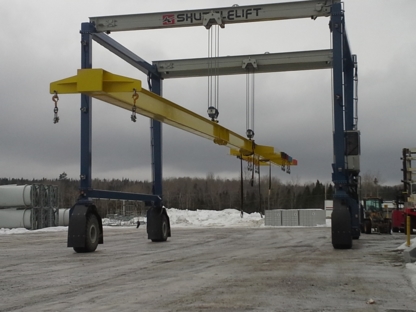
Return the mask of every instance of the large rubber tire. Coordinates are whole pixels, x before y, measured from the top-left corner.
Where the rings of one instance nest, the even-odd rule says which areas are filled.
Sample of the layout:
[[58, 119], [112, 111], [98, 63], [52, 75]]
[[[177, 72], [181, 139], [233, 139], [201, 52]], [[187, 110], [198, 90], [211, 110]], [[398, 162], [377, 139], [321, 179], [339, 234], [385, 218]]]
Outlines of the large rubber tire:
[[167, 241], [167, 240], [169, 233], [169, 223], [167, 219], [166, 215], [162, 215], [161, 228], [161, 237], [156, 239], [152, 239], [152, 242], [162, 242]]
[[368, 220], [368, 219], [364, 221], [364, 228], [365, 234], [371, 234], [372, 225], [371, 220]]
[[352, 243], [351, 222], [351, 218], [349, 210], [347, 207], [341, 205], [336, 209], [334, 209], [331, 216], [331, 220], [332, 244], [335, 249], [348, 249], [352, 248]]
[[98, 245], [100, 234], [100, 228], [99, 230], [98, 220], [95, 214], [91, 214], [87, 215], [86, 225], [85, 236], [85, 247], [73, 247], [74, 251], [78, 253], [94, 252], [96, 249]]
[[398, 227], [394, 227], [393, 226], [392, 231], [395, 233], [399, 232], [399, 228]]

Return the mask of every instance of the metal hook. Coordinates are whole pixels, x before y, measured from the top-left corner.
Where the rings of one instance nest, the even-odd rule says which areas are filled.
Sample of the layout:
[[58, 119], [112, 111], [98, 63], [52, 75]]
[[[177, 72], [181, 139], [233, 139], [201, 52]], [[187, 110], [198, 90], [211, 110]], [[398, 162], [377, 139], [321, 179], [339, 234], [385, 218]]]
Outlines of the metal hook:
[[54, 97], [53, 95], [52, 99], [55, 104], [56, 106], [57, 104], [57, 103], [59, 99], [59, 98], [56, 91], [54, 91]]
[[134, 92], [132, 96], [134, 103], [135, 106], [137, 100], [139, 97], [139, 96], [136, 91], [136, 89], [132, 89], [134, 90]]
[[136, 122], [137, 119], [136, 114], [136, 102], [139, 97], [139, 96], [136, 91], [136, 89], [133, 89], [134, 92], [132, 96], [134, 102], [133, 103], [131, 119], [134, 122]]

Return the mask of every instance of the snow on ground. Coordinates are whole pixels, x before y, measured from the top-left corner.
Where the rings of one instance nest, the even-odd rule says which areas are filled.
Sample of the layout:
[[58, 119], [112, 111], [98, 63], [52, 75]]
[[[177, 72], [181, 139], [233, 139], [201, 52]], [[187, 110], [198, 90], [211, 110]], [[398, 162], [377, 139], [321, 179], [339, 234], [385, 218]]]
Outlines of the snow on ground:
[[[264, 220], [259, 213], [253, 213], [251, 214], [243, 213], [242, 218], [239, 210], [233, 209], [226, 209], [221, 211], [201, 210], [181, 210], [173, 208], [167, 208], [167, 210], [172, 228], [189, 227], [187, 228], [208, 227], [214, 228], [219, 227], [264, 227]], [[116, 226], [119, 228], [136, 226], [138, 220], [142, 223], [146, 223], [146, 217], [136, 218], [128, 220], [103, 218], [103, 224], [107, 229]], [[46, 228], [33, 231], [21, 228], [15, 229], [0, 229], [0, 235], [19, 234], [29, 234], [47, 232], [67, 231], [68, 227], [64, 226]], [[407, 263], [406, 268], [407, 274], [411, 280], [414, 288], [416, 290], [416, 263]], [[411, 246], [407, 247], [404, 243], [397, 248], [403, 250], [410, 248], [416, 248], [416, 238], [411, 240]], [[326, 219], [326, 224], [321, 226], [331, 227], [331, 219]]]
[[34, 231], [23, 228], [16, 228], [12, 229], [0, 228], [0, 235], [17, 234], [41, 233], [46, 232], [52, 232], [67, 231], [69, 227], [65, 226], [59, 226], [57, 227], [52, 227], [35, 230]]

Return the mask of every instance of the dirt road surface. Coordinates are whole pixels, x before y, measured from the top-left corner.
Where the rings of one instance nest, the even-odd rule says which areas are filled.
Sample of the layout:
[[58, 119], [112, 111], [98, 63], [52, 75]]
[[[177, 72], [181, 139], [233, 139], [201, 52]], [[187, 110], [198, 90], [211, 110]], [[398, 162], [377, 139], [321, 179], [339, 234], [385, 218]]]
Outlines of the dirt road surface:
[[[172, 228], [172, 237], [166, 243], [153, 243], [148, 240], [145, 227], [138, 229], [132, 228], [105, 228], [105, 245], [99, 245], [96, 253], [78, 254], [66, 246], [66, 232], [0, 235], [0, 311], [226, 311], [416, 311], [416, 293], [407, 277], [403, 257], [396, 249], [404, 240], [404, 234], [384, 235], [363, 235], [350, 250], [333, 250], [330, 238], [330, 228]], [[367, 303], [372, 299], [374, 304]]]

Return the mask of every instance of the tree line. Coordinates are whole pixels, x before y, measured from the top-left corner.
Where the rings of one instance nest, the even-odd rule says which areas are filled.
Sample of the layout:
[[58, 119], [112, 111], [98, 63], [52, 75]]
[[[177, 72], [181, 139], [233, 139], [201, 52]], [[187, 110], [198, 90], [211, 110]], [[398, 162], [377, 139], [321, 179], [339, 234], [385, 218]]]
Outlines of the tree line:
[[[266, 177], [259, 180], [252, 180], [246, 176], [243, 180], [243, 188], [240, 179], [228, 179], [216, 178], [212, 175], [207, 175], [206, 178], [192, 178], [188, 177], [168, 178], [163, 180], [163, 203], [165, 207], [192, 210], [222, 210], [228, 208], [234, 208], [248, 213], [263, 212], [268, 209], [291, 209], [324, 208], [324, 200], [331, 200], [334, 192], [333, 185], [329, 183], [324, 184], [319, 181], [301, 184], [295, 181], [282, 183], [279, 179]], [[0, 185], [11, 184], [40, 184], [57, 185], [59, 189], [59, 207], [71, 207], [78, 197], [79, 180], [69, 179], [62, 173], [58, 179], [30, 179], [0, 178]], [[125, 179], [93, 179], [92, 184], [93, 188], [106, 190], [150, 194], [152, 187], [151, 182]], [[386, 200], [395, 200], [397, 195], [401, 192], [402, 186], [382, 186], [374, 182], [373, 177], [364, 175], [361, 182], [361, 197], [378, 196]], [[104, 214], [120, 210], [121, 204], [115, 201], [101, 200], [100, 204], [104, 210]], [[143, 207], [143, 203], [136, 203], [135, 207]]]

